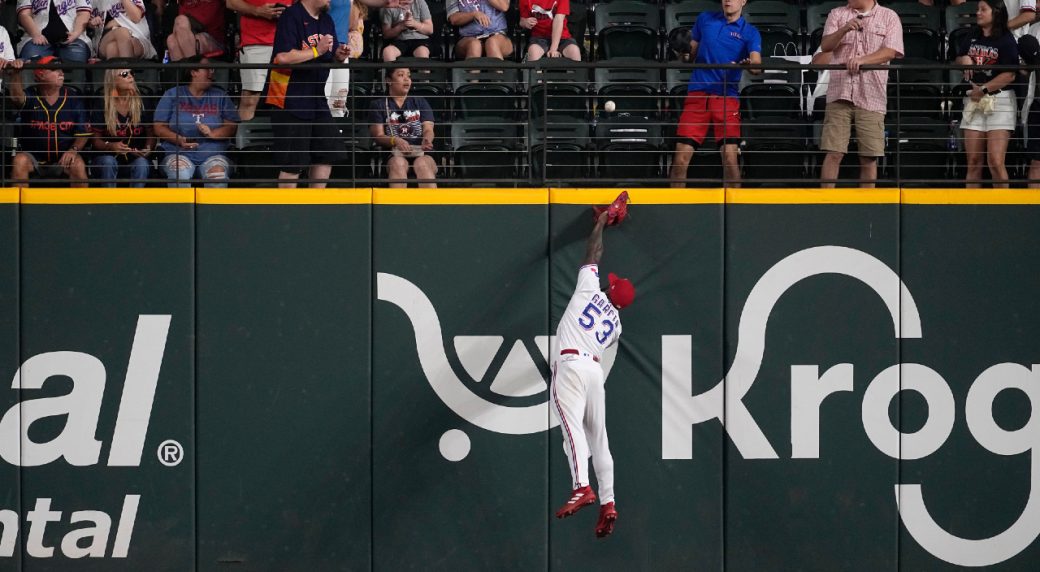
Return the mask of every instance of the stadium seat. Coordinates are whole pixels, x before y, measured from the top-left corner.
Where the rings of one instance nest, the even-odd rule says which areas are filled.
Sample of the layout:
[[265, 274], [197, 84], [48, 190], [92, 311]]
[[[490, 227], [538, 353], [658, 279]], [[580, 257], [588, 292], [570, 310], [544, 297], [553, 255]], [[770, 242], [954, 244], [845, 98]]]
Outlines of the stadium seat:
[[536, 69], [524, 72], [529, 79], [529, 117], [534, 123], [545, 117], [555, 119], [568, 118], [579, 120], [587, 120], [589, 113], [588, 97], [589, 73], [588, 68], [577, 68], [570, 64], [568, 60], [561, 58], [552, 59], [544, 58], [539, 60]]
[[898, 13], [903, 26], [904, 56], [912, 58], [922, 58], [935, 61], [939, 60], [942, 52], [941, 15], [939, 8], [932, 6], [925, 6], [918, 3], [903, 3], [898, 6]]
[[[587, 123], [554, 123], [545, 125], [531, 124], [532, 141], [529, 162], [533, 179], [540, 184], [547, 179], [558, 185], [562, 179], [580, 180], [589, 176], [589, 159], [590, 142], [589, 127]], [[567, 180], [566, 185], [582, 184]]]
[[828, 15], [832, 9], [847, 5], [847, 2], [840, 0], [833, 0], [816, 4], [814, 3], [807, 6], [806, 12], [806, 16], [808, 37], [807, 54], [813, 54], [819, 46], [822, 39], [824, 26]]
[[787, 3], [777, 0], [756, 0], [748, 3], [744, 6], [743, 13], [746, 21], [754, 25], [759, 31], [762, 38], [762, 57], [777, 55], [797, 56], [801, 53], [800, 37], [801, 31], [800, 12]]
[[660, 110], [659, 89], [661, 82], [660, 69], [638, 68], [609, 68], [612, 63], [638, 64], [641, 60], [628, 58], [601, 62], [594, 72], [594, 85], [600, 109], [607, 100], [615, 101], [617, 113], [626, 112], [638, 116], [656, 117]]
[[741, 112], [747, 119], [760, 119], [766, 117], [780, 117], [799, 118], [803, 113], [801, 106], [804, 99], [796, 84], [767, 83], [751, 83], [740, 90]]
[[[889, 115], [894, 116], [897, 112], [903, 117], [923, 117], [940, 120], [945, 116], [945, 99], [942, 89], [944, 78], [943, 71], [934, 66], [934, 62], [921, 59], [908, 58], [895, 61], [890, 72], [888, 87], [888, 103]], [[926, 69], [902, 69], [907, 65], [929, 65], [933, 66]]]
[[962, 27], [951, 30], [948, 34], [946, 54], [946, 61], [953, 63], [960, 49], [966, 49], [971, 35], [974, 31], [969, 27]]
[[654, 186], [660, 184], [663, 164], [661, 125], [646, 117], [623, 114], [600, 118], [595, 128], [594, 144], [598, 152], [595, 159], [595, 176], [599, 178], [623, 180], [617, 183], [623, 186], [643, 185]]
[[661, 27], [661, 18], [656, 6], [650, 7], [646, 3], [630, 0], [618, 0], [611, 2], [597, 4], [594, 9], [595, 59], [602, 60], [624, 57], [632, 57], [653, 60], [659, 59], [659, 31]]
[[474, 58], [466, 61], [467, 68], [452, 68], [452, 84], [454, 95], [455, 118], [486, 116], [506, 117], [514, 120], [518, 109], [517, 95], [523, 91], [523, 85], [518, 69], [502, 69], [501, 61], [493, 58]]
[[526, 147], [526, 138], [521, 137], [517, 124], [505, 121], [500, 117], [482, 117], [456, 120], [451, 127], [451, 153], [453, 165], [453, 176], [470, 181], [463, 184], [478, 186], [487, 185], [489, 181], [513, 178], [519, 176], [521, 164], [521, 149]]
[[901, 179], [904, 184], [911, 186], [940, 186], [950, 178], [950, 138], [955, 135], [951, 133], [949, 124], [943, 120], [913, 117], [899, 123], [890, 122], [885, 125], [890, 134], [895, 134], [892, 138], [893, 153], [887, 158], [887, 176]]
[[775, 187], [804, 185], [807, 169], [806, 161], [809, 155], [807, 124], [801, 118], [767, 117], [762, 119], [747, 121], [742, 124], [743, 140], [741, 144], [741, 156], [743, 163], [743, 176], [746, 186]]
[[944, 11], [944, 31], [948, 34], [961, 28], [969, 28], [976, 23], [976, 15], [977, 4], [972, 2], [967, 2], [958, 6], [946, 5]]
[[239, 123], [235, 138], [235, 151], [231, 153], [231, 158], [235, 165], [237, 185], [253, 187], [263, 185], [262, 180], [272, 181], [278, 177], [279, 170], [272, 152], [274, 141], [274, 134], [270, 118], [258, 115], [251, 120]]
[[688, 92], [688, 86], [691, 72], [687, 69], [671, 68], [665, 71], [665, 104], [668, 120], [673, 122], [677, 121], [682, 111], [683, 105]]
[[[801, 71], [797, 69], [764, 70], [761, 74], [744, 73], [742, 77], [740, 87], [742, 113], [746, 118], [755, 119], [768, 116], [772, 117], [781, 116], [796, 118], [803, 116], [803, 104], [804, 98], [801, 85]], [[764, 64], [791, 65], [790, 61], [768, 57], [763, 59]]]

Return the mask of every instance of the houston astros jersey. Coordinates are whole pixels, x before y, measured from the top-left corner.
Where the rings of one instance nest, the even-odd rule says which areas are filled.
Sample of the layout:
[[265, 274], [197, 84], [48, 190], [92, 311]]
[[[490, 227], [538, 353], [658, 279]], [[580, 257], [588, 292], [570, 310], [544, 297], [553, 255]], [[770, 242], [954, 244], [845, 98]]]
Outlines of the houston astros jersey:
[[588, 353], [597, 358], [601, 358], [604, 350], [619, 339], [622, 329], [618, 310], [612, 305], [605, 292], [601, 290], [597, 264], [588, 264], [579, 269], [576, 289], [561, 319], [557, 329], [557, 346], [559, 350], [572, 349]]

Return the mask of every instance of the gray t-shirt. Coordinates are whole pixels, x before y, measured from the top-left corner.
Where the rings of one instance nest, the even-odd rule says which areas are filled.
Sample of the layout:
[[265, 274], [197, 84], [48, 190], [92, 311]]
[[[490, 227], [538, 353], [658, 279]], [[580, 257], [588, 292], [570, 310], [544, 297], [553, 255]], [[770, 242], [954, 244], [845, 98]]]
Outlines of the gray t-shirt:
[[[430, 21], [432, 17], [427, 4], [425, 0], [412, 0], [412, 5], [408, 8], [411, 10], [413, 19], [422, 22]], [[404, 8], [382, 8], [380, 11], [381, 21], [383, 26], [389, 26], [397, 23], [403, 20]], [[428, 36], [413, 29], [406, 28], [394, 39], [406, 40], [428, 39]]]

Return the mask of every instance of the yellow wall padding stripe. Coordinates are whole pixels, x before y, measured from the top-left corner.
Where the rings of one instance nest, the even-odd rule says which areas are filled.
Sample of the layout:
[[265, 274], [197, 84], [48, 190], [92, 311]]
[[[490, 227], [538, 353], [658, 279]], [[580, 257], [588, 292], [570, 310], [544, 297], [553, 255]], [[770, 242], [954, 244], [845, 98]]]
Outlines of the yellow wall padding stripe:
[[601, 205], [610, 204], [621, 191], [627, 190], [631, 204], [719, 204], [723, 203], [725, 196], [722, 189], [705, 189], [639, 188], [635, 189], [615, 188], [550, 188], [550, 203], [557, 204]]
[[373, 203], [383, 205], [461, 205], [465, 204], [482, 205], [502, 204], [525, 205], [545, 205], [548, 199], [548, 190], [544, 188], [439, 188], [435, 189], [421, 188], [375, 188], [373, 192]]
[[195, 202], [195, 190], [191, 188], [42, 188], [24, 187], [21, 191], [21, 204], [94, 204], [183, 203], [190, 204]]
[[[337, 204], [427, 205], [540, 205], [553, 204], [608, 205], [624, 188], [464, 188], [423, 189], [417, 188], [258, 189], [186, 188], [12, 188], [0, 188], [0, 204], [230, 204], [312, 205]], [[899, 189], [895, 188], [875, 189], [842, 188], [834, 189], [803, 188], [789, 189], [708, 189], [634, 188], [629, 190], [631, 204], [831, 204], [1040, 205], [1040, 189]]]
[[873, 189], [845, 188], [823, 189], [815, 188], [780, 189], [766, 189], [730, 189], [726, 191], [726, 202], [732, 204], [898, 204], [900, 199], [900, 192], [898, 188]]
[[230, 188], [197, 188], [196, 193], [196, 201], [200, 204], [259, 204], [282, 205], [294, 204], [307, 205], [334, 204], [369, 204], [372, 200], [372, 189], [368, 188], [317, 189], [309, 188], [290, 189], [270, 188], [261, 189], [253, 188], [236, 189]]
[[1014, 205], [1018, 204], [1025, 205], [1040, 204], [1040, 189], [952, 189], [903, 189], [901, 199], [902, 204], [948, 204], [952, 205], [979, 204], [993, 205], [1000, 204]]

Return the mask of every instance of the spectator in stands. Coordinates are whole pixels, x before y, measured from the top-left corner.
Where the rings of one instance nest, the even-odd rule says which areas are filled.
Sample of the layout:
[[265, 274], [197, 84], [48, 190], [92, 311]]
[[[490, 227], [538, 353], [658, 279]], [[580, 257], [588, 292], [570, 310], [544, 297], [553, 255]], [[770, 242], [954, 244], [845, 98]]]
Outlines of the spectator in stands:
[[429, 153], [433, 150], [434, 132], [434, 118], [432, 109], [424, 98], [409, 96], [411, 84], [410, 70], [406, 67], [387, 69], [387, 97], [372, 100], [370, 111], [370, 134], [374, 141], [389, 152], [386, 162], [390, 187], [407, 187], [409, 166], [414, 172], [420, 187], [436, 188], [437, 163]]
[[484, 57], [503, 59], [513, 54], [513, 45], [508, 35], [505, 13], [509, 8], [509, 0], [448, 0], [446, 5], [448, 21], [451, 25], [458, 27], [460, 38], [455, 49], [457, 59]]
[[156, 55], [155, 49], [151, 41], [150, 28], [145, 15], [146, 9], [143, 0], [94, 0], [92, 17], [90, 21], [91, 28], [99, 28], [100, 40], [97, 48], [99, 57], [106, 59], [153, 59]]
[[[1017, 38], [1027, 33], [1030, 24], [1037, 22], [1037, 11], [1036, 0], [1004, 0], [1005, 7], [1008, 14], [1008, 28]], [[968, 0], [948, 0], [948, 4], [952, 6], [956, 6], [964, 4]]]
[[[7, 69], [17, 70], [22, 68], [22, 60], [15, 59], [15, 52], [9, 35], [6, 29], [0, 25], [0, 71]], [[0, 87], [2, 87], [2, 76], [0, 76]]]
[[[723, 70], [699, 68], [691, 73], [687, 94], [677, 130], [677, 140], [670, 175], [672, 187], [684, 187], [688, 166], [696, 148], [703, 143], [710, 126], [714, 125], [714, 135], [721, 148], [725, 179], [731, 186], [739, 186], [741, 177], [738, 146], [741, 136], [738, 94], [742, 71], [738, 69]], [[704, 12], [699, 15], [691, 30], [690, 49], [695, 62], [700, 64], [761, 63], [761, 37], [757, 29], [743, 18], [742, 9], [747, 0], [721, 0], [722, 10], [718, 12]]]
[[964, 109], [960, 125], [963, 131], [967, 163], [967, 187], [979, 187], [983, 163], [987, 164], [994, 187], [1008, 187], [1008, 175], [1005, 165], [1005, 157], [1010, 137], [1015, 128], [1017, 110], [1013, 92], [1010, 87], [1016, 76], [1015, 71], [997, 71], [986, 67], [993, 66], [1013, 66], [1019, 63], [1018, 45], [1007, 26], [1008, 16], [1003, 0], [979, 0], [976, 12], [976, 25], [967, 44], [958, 48], [956, 64], [982, 66], [982, 69], [965, 70], [964, 79], [970, 83], [970, 90], [964, 99]]
[[91, 48], [85, 33], [92, 9], [91, 0], [74, 0], [70, 1], [54, 0], [45, 1], [37, 0], [18, 0], [17, 8], [19, 24], [25, 33], [19, 46], [20, 58], [26, 61], [49, 55], [58, 57], [69, 62], [84, 63], [90, 58]]
[[[11, 106], [18, 110], [19, 123], [16, 130], [19, 148], [13, 161], [11, 178], [15, 184], [27, 184], [30, 173], [46, 178], [68, 177], [72, 187], [87, 187], [87, 169], [81, 153], [89, 140], [91, 133], [85, 104], [77, 93], [64, 86], [64, 73], [60, 66], [61, 60], [53, 56], [45, 56], [34, 61], [39, 67], [34, 70], [35, 85], [23, 89], [21, 74], [15, 71], [10, 77], [9, 85]], [[6, 71], [16, 70], [18, 66], [9, 66]]]
[[104, 186], [115, 187], [117, 179], [133, 179], [132, 184], [122, 183], [118, 186], [144, 187], [148, 178], [151, 164], [150, 157], [155, 145], [152, 114], [146, 105], [137, 88], [132, 70], [128, 68], [106, 70], [104, 80], [103, 107], [95, 112], [91, 122], [93, 134], [92, 145], [95, 152], [91, 168], [92, 176]]
[[528, 61], [535, 61], [546, 55], [551, 58], [565, 57], [575, 61], [581, 61], [581, 50], [569, 33], [567, 20], [570, 13], [570, 0], [519, 0], [520, 27], [531, 31], [527, 54]]
[[384, 62], [392, 62], [401, 57], [429, 58], [432, 54], [430, 37], [434, 30], [431, 12], [425, 0], [404, 0], [399, 8], [383, 8], [380, 13], [383, 39], [386, 43], [381, 55]]
[[885, 154], [884, 124], [887, 107], [887, 70], [862, 71], [861, 66], [885, 64], [903, 56], [902, 28], [898, 15], [892, 10], [881, 6], [874, 0], [849, 0], [847, 5], [832, 9], [827, 18], [821, 43], [821, 52], [832, 52], [831, 63], [845, 66], [846, 70], [832, 70], [829, 79], [825, 117], [820, 147], [826, 153], [821, 170], [821, 186], [829, 188], [834, 186], [843, 159], [848, 149], [852, 126], [855, 125], [859, 149], [860, 187], [873, 187], [877, 176], [877, 159]]
[[[240, 15], [240, 47], [239, 60], [240, 64], [270, 64], [273, 53], [273, 45], [277, 20], [291, 0], [226, 0], [226, 6]], [[242, 121], [253, 120], [268, 74], [268, 68], [244, 68], [240, 68], [242, 92], [240, 97], [239, 112]]]
[[[331, 173], [331, 165], [340, 157], [343, 147], [342, 138], [333, 124], [325, 91], [329, 68], [315, 66], [272, 70], [267, 102], [276, 108], [272, 114], [275, 141], [282, 158], [279, 177], [281, 188], [294, 188], [304, 168], [309, 168], [309, 176], [314, 187], [324, 187]], [[273, 64], [290, 65], [313, 61], [323, 63], [346, 60], [349, 55], [349, 46], [338, 41], [333, 20], [328, 12], [329, 0], [301, 0], [284, 11], [278, 22], [274, 44]]]
[[[1030, 107], [1028, 117], [1028, 136], [1027, 151], [1030, 156], [1030, 161], [1028, 175], [1030, 181], [1028, 184], [1029, 188], [1040, 188], [1040, 102], [1035, 99]], [[1021, 59], [1028, 67], [1025, 71], [1035, 71], [1040, 65], [1040, 42], [1035, 35], [1025, 35], [1018, 39], [1018, 48]]]
[[213, 69], [206, 66], [208, 60], [195, 55], [188, 62], [197, 62], [199, 66], [186, 70], [186, 84], [171, 88], [162, 96], [154, 115], [154, 132], [161, 142], [160, 149], [166, 154], [160, 165], [171, 182], [170, 186], [189, 187], [191, 178], [205, 179], [207, 187], [225, 186], [231, 172], [231, 163], [225, 154], [237, 130], [239, 116], [230, 98], [224, 90], [213, 86]]
[[[359, 57], [363, 54], [364, 46], [364, 23], [368, 16], [368, 8], [358, 0], [331, 0], [329, 12], [333, 19], [336, 30], [336, 38], [341, 45], [346, 45], [348, 49], [347, 59], [342, 60], [344, 64], [348, 63], [350, 56]], [[349, 92], [350, 71], [348, 67], [335, 67], [330, 70], [325, 86], [325, 94], [327, 98], [330, 112], [333, 117], [344, 117], [347, 112], [347, 99]]]
[[172, 33], [167, 37], [167, 46], [171, 61], [177, 61], [199, 55], [210, 57], [218, 56], [225, 52], [225, 4], [223, 0], [179, 0], [179, 13], [174, 20]]

